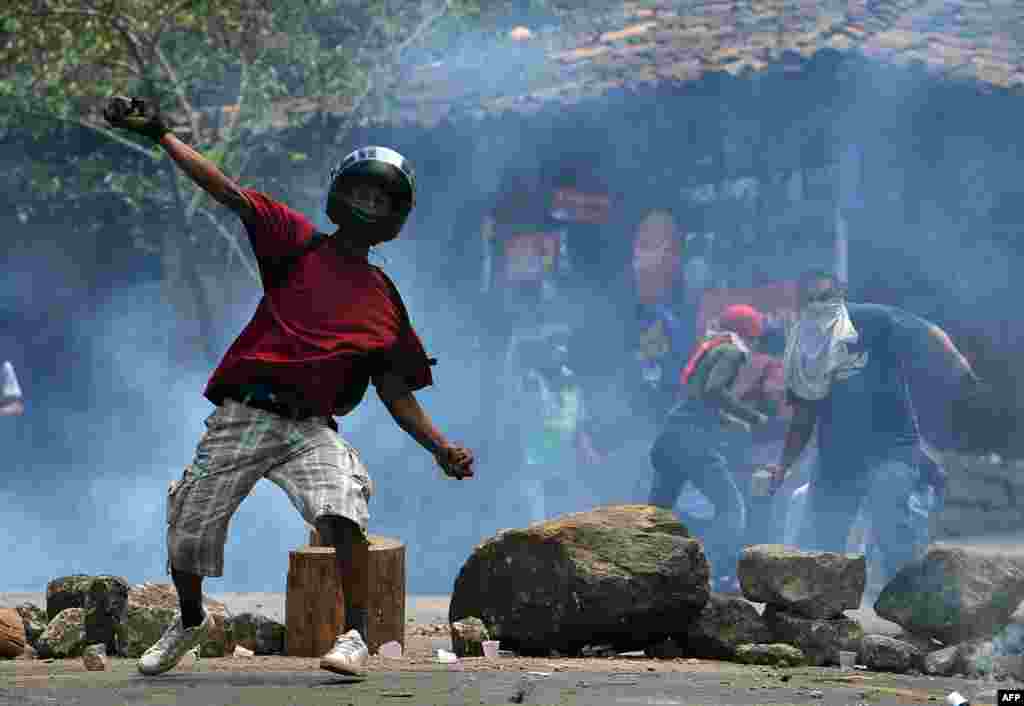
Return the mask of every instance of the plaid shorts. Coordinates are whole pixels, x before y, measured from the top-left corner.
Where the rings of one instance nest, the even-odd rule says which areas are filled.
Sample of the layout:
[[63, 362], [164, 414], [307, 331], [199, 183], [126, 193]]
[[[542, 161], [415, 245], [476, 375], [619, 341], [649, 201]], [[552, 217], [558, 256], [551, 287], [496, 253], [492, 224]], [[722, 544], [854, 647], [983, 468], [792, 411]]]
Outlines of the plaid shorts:
[[373, 484], [356, 450], [327, 426], [327, 417], [317, 417], [296, 421], [226, 399], [205, 422], [207, 429], [198, 444], [193, 462], [187, 466], [181, 479], [171, 483], [168, 493], [167, 520], [168, 573], [171, 568], [203, 576], [217, 577], [223, 574], [224, 547], [231, 517], [261, 478], [267, 478], [282, 488], [307, 523], [314, 526], [318, 517], [339, 516], [351, 520], [366, 532], [368, 517], [368, 502], [373, 492]]

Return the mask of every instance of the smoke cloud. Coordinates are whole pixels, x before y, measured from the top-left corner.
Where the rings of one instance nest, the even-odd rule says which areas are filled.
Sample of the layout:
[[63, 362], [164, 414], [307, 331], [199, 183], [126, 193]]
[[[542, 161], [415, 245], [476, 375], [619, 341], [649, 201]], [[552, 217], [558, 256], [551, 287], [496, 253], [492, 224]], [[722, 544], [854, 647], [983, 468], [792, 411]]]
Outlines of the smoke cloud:
[[[647, 455], [660, 419], [643, 414], [630, 392], [636, 316], [630, 261], [634, 228], [649, 210], [668, 209], [680, 233], [716, 231], [721, 247], [709, 255], [714, 285], [750, 286], [753, 266], [773, 279], [789, 278], [810, 265], [831, 264], [830, 242], [804, 243], [793, 236], [804, 226], [753, 215], [745, 226], [723, 218], [736, 210], [726, 202], [716, 210], [692, 203], [683, 195], [705, 184], [684, 169], [715, 149], [694, 125], [712, 120], [689, 111], [689, 97], [614, 97], [566, 110], [551, 108], [533, 120], [511, 118], [454, 128], [465, 149], [436, 154], [403, 142], [401, 132], [367, 134], [367, 142], [392, 144], [414, 160], [421, 191], [407, 237], [381, 248], [385, 269], [394, 277], [430, 354], [438, 358], [434, 385], [417, 396], [445, 433], [479, 451], [478, 478], [463, 482], [443, 479], [432, 458], [395, 426], [371, 390], [362, 406], [341, 421], [341, 432], [364, 456], [378, 491], [370, 506], [372, 533], [398, 537], [406, 543], [410, 593], [448, 593], [459, 568], [476, 543], [505, 527], [526, 525], [522, 461], [500, 442], [513, 436], [493, 415], [527, 427], [533, 419], [515, 419], [500, 365], [507, 343], [499, 291], [481, 292], [481, 223], [522, 183], [540, 185], [521, 214], [541, 230], [563, 227], [546, 221], [551, 186], [563, 180], [615, 196], [612, 221], [603, 227], [568, 226], [573, 273], [554, 312], [575, 328], [570, 364], [584, 386], [605, 464], [570, 470], [580, 510], [588, 503], [645, 501], [651, 471]], [[113, 573], [135, 582], [165, 578], [165, 503], [167, 486], [189, 462], [212, 406], [201, 395], [210, 371], [201, 361], [186, 369], [173, 365], [167, 353], [176, 317], [154, 284], [122, 285], [101, 295], [88, 293], [61, 250], [58, 231], [33, 239], [31, 251], [10, 251], [0, 286], [0, 308], [26, 313], [3, 340], [20, 340], [26, 353], [17, 365], [29, 408], [24, 418], [0, 419], [0, 446], [5, 452], [0, 508], [5, 538], [0, 546], [1, 590], [40, 591], [52, 577], [74, 573]], [[1009, 214], [1016, 155], [961, 115], [936, 126], [927, 108], [948, 99], [906, 79], [897, 69], [871, 69], [853, 74], [843, 99], [819, 97], [835, 109], [837, 136], [863, 115], [884, 113], [886, 132], [859, 135], [871, 179], [862, 186], [868, 204], [851, 215], [850, 273], [853, 290], [875, 302], [900, 305], [952, 328], [965, 321], [987, 330], [1011, 314], [1020, 291], [1012, 276], [1019, 258], [1006, 244], [973, 236]], [[230, 524], [224, 578], [208, 583], [210, 591], [285, 591], [288, 551], [306, 542], [306, 527], [283, 493], [270, 483], [260, 483]], [[541, 64], [541, 54], [483, 34], [456, 53], [433, 58], [452, 67], [486, 65], [486, 71], [459, 72], [466, 94], [495, 92]], [[29, 313], [61, 293], [96, 305], [69, 308], [58, 341], [36, 345]], [[812, 161], [758, 179], [761, 196], [786, 211], [812, 198], [808, 188], [786, 192], [792, 171], [819, 174], [826, 165]], [[772, 97], [733, 89], [731, 111], [756, 123]], [[248, 321], [260, 293], [251, 282], [251, 295], [218, 323], [228, 342]], [[960, 136], [935, 152], [936, 130]], [[294, 204], [328, 227], [316, 204]]]

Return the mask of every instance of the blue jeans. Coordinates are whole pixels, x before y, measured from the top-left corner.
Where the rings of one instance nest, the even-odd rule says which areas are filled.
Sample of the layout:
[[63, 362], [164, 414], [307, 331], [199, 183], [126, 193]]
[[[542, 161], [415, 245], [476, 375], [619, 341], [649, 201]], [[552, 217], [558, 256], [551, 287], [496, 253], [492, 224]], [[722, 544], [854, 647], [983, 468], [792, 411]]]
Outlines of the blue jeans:
[[848, 535], [862, 505], [869, 512], [882, 572], [882, 583], [888, 582], [903, 566], [922, 555], [929, 541], [929, 506], [920, 500], [926, 491], [919, 466], [912, 453], [900, 449], [888, 456], [867, 460], [856, 467], [832, 468], [819, 467], [813, 475], [808, 492], [805, 520], [800, 535], [799, 545], [806, 549], [841, 553], [846, 551]]
[[650, 456], [654, 472], [649, 500], [649, 504], [673, 510], [687, 479], [715, 505], [715, 515], [702, 539], [714, 576], [735, 576], [737, 563], [742, 549], [746, 522], [746, 507], [731, 470], [732, 460], [740, 443], [720, 432], [693, 428], [671, 417], [654, 443]]

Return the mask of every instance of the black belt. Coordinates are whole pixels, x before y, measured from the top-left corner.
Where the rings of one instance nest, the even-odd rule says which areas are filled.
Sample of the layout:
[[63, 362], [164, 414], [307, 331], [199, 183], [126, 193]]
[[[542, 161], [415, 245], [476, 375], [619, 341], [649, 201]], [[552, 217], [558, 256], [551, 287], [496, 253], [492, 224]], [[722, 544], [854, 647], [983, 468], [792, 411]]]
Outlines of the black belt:
[[299, 421], [319, 416], [325, 416], [321, 412], [291, 404], [281, 399], [281, 395], [263, 386], [239, 386], [217, 391], [222, 399], [229, 399], [249, 407], [266, 411], [291, 420]]

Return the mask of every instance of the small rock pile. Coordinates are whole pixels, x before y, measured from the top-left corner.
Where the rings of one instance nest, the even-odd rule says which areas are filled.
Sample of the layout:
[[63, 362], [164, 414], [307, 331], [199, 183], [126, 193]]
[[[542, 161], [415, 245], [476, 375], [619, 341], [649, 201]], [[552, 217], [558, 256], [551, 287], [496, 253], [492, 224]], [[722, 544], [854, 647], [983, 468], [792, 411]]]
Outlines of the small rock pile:
[[803, 551], [780, 545], [756, 545], [746, 548], [738, 564], [737, 571], [744, 597], [749, 601], [765, 604], [762, 619], [774, 642], [794, 646], [801, 651], [809, 664], [817, 666], [839, 665], [839, 651], [859, 652], [864, 634], [858, 622], [843, 615], [843, 611], [859, 608], [866, 580], [866, 563], [863, 555]]
[[[100, 669], [109, 657], [138, 658], [161, 637], [164, 631], [177, 619], [178, 601], [174, 585], [148, 583], [131, 586], [121, 577], [102, 575], [74, 575], [55, 579], [47, 585], [45, 610], [27, 602], [8, 612], [16, 616], [17, 627], [24, 636], [25, 647], [16, 655], [22, 658], [61, 659], [82, 657], [87, 669]], [[199, 654], [204, 657], [230, 656], [237, 644], [258, 654], [280, 654], [284, 652], [285, 626], [262, 615], [248, 613], [232, 616], [224, 604], [204, 596], [204, 608], [213, 618], [213, 627]], [[4, 621], [0, 618], [0, 643], [4, 635]]]

